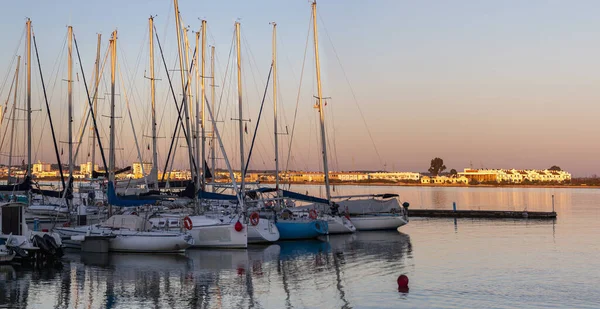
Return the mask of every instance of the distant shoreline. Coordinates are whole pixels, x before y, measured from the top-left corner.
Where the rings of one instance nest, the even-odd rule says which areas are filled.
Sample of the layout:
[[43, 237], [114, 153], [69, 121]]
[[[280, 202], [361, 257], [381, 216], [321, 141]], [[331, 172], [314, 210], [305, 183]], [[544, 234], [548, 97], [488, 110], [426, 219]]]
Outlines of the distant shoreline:
[[[435, 184], [413, 183], [406, 183], [400, 182], [396, 183], [388, 182], [351, 182], [345, 181], [343, 182], [331, 182], [330, 186], [378, 186], [401, 187], [438, 187], [483, 188], [569, 188], [576, 189], [580, 188], [589, 189], [600, 189], [600, 185], [596, 184], [513, 184], [479, 184], [475, 185], [467, 184]], [[324, 182], [282, 182], [279, 183], [283, 185], [291, 184], [296, 185], [321, 186], [324, 185]], [[50, 182], [60, 181], [59, 177], [36, 178], [35, 180], [42, 184]], [[275, 181], [259, 181], [260, 184], [275, 184]], [[81, 179], [75, 179], [75, 182], [89, 182], [89, 180]], [[0, 177], [0, 180], [6, 180], [6, 177]]]
[[[396, 186], [403, 187], [446, 187], [485, 188], [571, 188], [576, 189], [581, 188], [600, 189], [600, 185], [589, 185], [583, 184], [579, 185], [571, 184], [565, 184], [563, 185], [557, 184], [486, 184], [471, 185], [459, 184], [433, 184], [411, 183], [399, 183], [377, 182], [371, 182], [367, 183], [363, 182], [344, 182], [340, 183], [336, 182], [334, 183], [330, 183], [331, 186], [388, 186], [392, 187]], [[312, 185], [324, 185], [324, 182], [280, 182], [280, 184]], [[275, 182], [269, 181], [261, 181], [260, 184], [275, 184]]]

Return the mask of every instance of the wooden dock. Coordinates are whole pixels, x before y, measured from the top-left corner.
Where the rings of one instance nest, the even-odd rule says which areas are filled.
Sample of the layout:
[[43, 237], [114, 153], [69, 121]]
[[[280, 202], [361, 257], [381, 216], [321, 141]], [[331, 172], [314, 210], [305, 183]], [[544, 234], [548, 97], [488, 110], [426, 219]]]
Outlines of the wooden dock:
[[557, 213], [553, 211], [549, 212], [514, 211], [504, 211], [482, 210], [450, 210], [416, 209], [409, 209], [409, 217], [424, 217], [447, 218], [475, 218], [498, 219], [557, 219]]

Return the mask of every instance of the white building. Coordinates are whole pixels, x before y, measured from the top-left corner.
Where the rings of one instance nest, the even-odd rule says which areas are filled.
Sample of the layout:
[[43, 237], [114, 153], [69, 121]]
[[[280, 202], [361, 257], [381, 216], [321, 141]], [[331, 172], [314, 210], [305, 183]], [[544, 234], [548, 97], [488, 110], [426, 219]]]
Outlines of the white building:
[[[144, 162], [142, 163], [138, 162], [134, 162], [132, 166], [134, 178], [140, 178], [144, 176], [144, 174], [149, 174], [153, 166], [154, 165], [150, 162]], [[143, 168], [143, 174], [142, 171], [142, 166]]]
[[368, 174], [369, 179], [374, 180], [382, 180], [397, 181], [395, 182], [408, 180], [413, 181], [419, 181], [421, 177], [420, 173], [412, 172], [373, 172]]
[[33, 164], [32, 174], [37, 174], [45, 172], [50, 172], [51, 170], [51, 164], [49, 163], [42, 163], [41, 161], [37, 161], [39, 162]]
[[[91, 175], [92, 171], [92, 166], [92, 162], [88, 162], [84, 164], [81, 164], [80, 167], [80, 174], [83, 175]], [[94, 168], [93, 170], [98, 170], [98, 165], [96, 164], [94, 164]]]

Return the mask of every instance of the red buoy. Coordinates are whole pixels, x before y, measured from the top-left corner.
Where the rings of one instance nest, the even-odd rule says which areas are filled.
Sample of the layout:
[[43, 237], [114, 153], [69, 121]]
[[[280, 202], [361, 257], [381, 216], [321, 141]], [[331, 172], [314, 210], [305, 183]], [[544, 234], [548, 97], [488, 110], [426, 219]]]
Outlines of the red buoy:
[[235, 225], [234, 226], [234, 227], [237, 232], [241, 232], [243, 228], [243, 226], [240, 221], [237, 221]]
[[406, 275], [402, 274], [397, 279], [398, 287], [400, 288], [407, 289], [408, 287], [409, 279]]

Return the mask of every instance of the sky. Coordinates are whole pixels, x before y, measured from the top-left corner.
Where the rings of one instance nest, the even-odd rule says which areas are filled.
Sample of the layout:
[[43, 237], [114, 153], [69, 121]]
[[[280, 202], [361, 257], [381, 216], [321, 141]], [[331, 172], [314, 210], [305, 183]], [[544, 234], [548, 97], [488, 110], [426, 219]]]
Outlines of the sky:
[[[367, 170], [426, 171], [432, 158], [441, 157], [448, 168], [524, 168], [542, 169], [557, 165], [579, 177], [600, 174], [597, 119], [600, 99], [600, 21], [595, 14], [600, 8], [598, 1], [368, 1], [319, 1], [318, 23], [323, 95], [329, 98], [325, 110], [330, 170]], [[237, 91], [230, 53], [235, 20], [242, 24], [243, 119], [250, 119], [244, 147], [247, 157], [271, 62], [272, 21], [277, 22], [279, 143], [280, 165], [292, 169], [322, 170], [317, 109], [313, 109], [316, 84], [309, 1], [179, 1], [184, 25], [197, 32], [201, 19], [207, 19], [207, 44], [216, 46], [216, 88], [220, 130], [226, 152], [234, 168], [240, 164], [237, 119]], [[1, 105], [5, 106], [15, 66], [14, 54], [23, 55], [23, 32], [26, 16], [32, 19], [50, 102], [63, 159], [67, 159], [66, 98], [66, 25], [73, 25], [88, 85], [91, 81], [96, 49], [97, 32], [102, 34], [102, 54], [104, 58], [111, 31], [118, 28], [118, 61], [123, 81], [117, 80], [117, 165], [126, 165], [138, 158], [126, 108], [128, 98], [143, 160], [149, 160], [149, 81], [143, 75], [148, 71], [148, 17], [153, 14], [178, 99], [182, 93], [177, 65], [177, 45], [172, 1], [11, 1], [0, 13], [4, 44], [0, 48], [0, 83]], [[159, 118], [159, 159], [164, 164], [177, 115], [162, 62], [156, 58], [157, 82], [157, 112]], [[272, 88], [270, 83], [249, 169], [274, 169]], [[45, 111], [34, 112], [34, 160], [56, 162]], [[78, 81], [74, 83], [74, 133], [78, 130], [87, 103], [78, 61], [75, 63]], [[33, 108], [45, 108], [38, 73], [33, 71]], [[15, 153], [24, 154], [23, 122], [17, 122]], [[186, 147], [179, 144], [174, 167], [187, 168]], [[89, 141], [86, 134], [76, 163], [88, 161]], [[6, 164], [8, 122], [2, 123], [0, 134], [5, 136], [0, 152]], [[108, 117], [99, 117], [103, 140], [107, 149]], [[109, 63], [105, 67], [101, 93], [109, 93]], [[100, 101], [100, 115], [108, 115], [108, 95]], [[224, 168], [223, 154], [218, 154], [217, 164]], [[195, 34], [190, 32], [190, 44], [195, 47]], [[291, 133], [296, 113], [296, 123], [293, 139]], [[23, 75], [18, 96], [22, 97]]]

